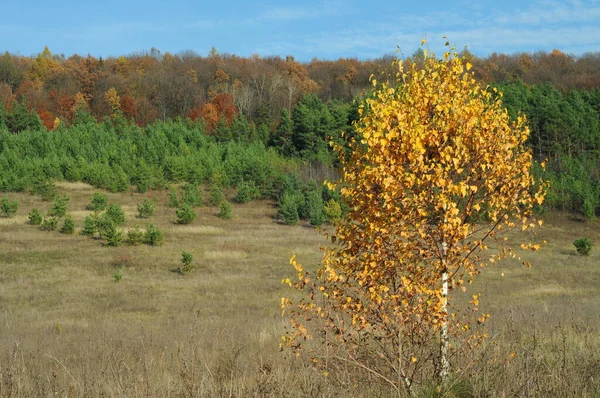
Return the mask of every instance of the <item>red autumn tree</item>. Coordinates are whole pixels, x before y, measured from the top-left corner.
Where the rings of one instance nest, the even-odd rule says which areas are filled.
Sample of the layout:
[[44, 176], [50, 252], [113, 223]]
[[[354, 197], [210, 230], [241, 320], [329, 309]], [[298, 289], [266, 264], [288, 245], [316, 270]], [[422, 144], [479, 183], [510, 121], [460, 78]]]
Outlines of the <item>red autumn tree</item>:
[[197, 106], [192, 108], [188, 113], [188, 117], [192, 120], [203, 118], [206, 124], [206, 129], [209, 134], [213, 132], [218, 122], [223, 119], [229, 124], [238, 115], [238, 110], [234, 103], [233, 95], [226, 93], [222, 93], [213, 95], [211, 100], [200, 107]]
[[128, 119], [137, 119], [137, 107], [135, 99], [131, 95], [126, 94], [120, 97], [120, 109], [124, 116]]
[[232, 95], [227, 93], [222, 93], [215, 95], [211, 102], [216, 108], [219, 116], [219, 118], [224, 118], [229, 124], [238, 113], [237, 107], [235, 107]]
[[55, 125], [55, 115], [47, 109], [43, 109], [37, 112], [37, 113], [45, 127], [48, 131], [52, 131], [54, 129]]
[[212, 133], [214, 130], [220, 118], [219, 115], [218, 108], [211, 102], [210, 102], [203, 105], [200, 111], [202, 117], [205, 121], [206, 125], [206, 129], [208, 133]]

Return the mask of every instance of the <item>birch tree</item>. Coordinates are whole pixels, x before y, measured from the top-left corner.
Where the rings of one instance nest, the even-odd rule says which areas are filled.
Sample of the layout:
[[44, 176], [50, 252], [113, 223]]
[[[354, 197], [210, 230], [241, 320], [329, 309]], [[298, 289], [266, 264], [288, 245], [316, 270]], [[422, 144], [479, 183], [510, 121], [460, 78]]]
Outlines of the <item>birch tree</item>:
[[[414, 383], [436, 377], [443, 382], [451, 370], [450, 358], [458, 349], [471, 349], [485, 335], [472, 332], [490, 316], [478, 312], [478, 295], [472, 295], [468, 307], [451, 302], [452, 292], [464, 291], [484, 265], [517, 253], [499, 236], [502, 232], [516, 228], [527, 230], [535, 226], [532, 211], [544, 201], [546, 185], [531, 175], [532, 154], [525, 146], [529, 133], [524, 117], [512, 122], [497, 93], [478, 84], [470, 71], [471, 65], [452, 49], [440, 59], [424, 49], [423, 64], [396, 62], [397, 72], [393, 84], [379, 84], [372, 79], [373, 91], [361, 108], [351, 155], [342, 161], [342, 178], [337, 184], [350, 211], [330, 236], [332, 244], [324, 250], [323, 259], [316, 273], [308, 273], [294, 257], [290, 260], [297, 272], [297, 278], [283, 282], [303, 292], [301, 300], [282, 299], [283, 313], [289, 315], [291, 324], [281, 343], [299, 354], [306, 352], [318, 366], [326, 367], [329, 374], [352, 365], [369, 377], [385, 380], [401, 395], [412, 391]], [[539, 246], [528, 243], [521, 245], [524, 249], [538, 250]], [[487, 250], [490, 241], [494, 242], [494, 251]]]

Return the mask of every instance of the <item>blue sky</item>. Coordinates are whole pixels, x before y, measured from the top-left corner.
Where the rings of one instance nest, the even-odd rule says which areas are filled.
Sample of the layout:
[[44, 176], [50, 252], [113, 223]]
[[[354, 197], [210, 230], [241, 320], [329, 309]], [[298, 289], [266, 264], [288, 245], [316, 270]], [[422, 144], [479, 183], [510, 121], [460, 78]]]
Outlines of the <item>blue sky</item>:
[[5, 1], [0, 5], [3, 16], [0, 23], [0, 50], [23, 55], [37, 55], [47, 44], [53, 53], [69, 55], [120, 56], [154, 48], [175, 53], [188, 49], [205, 56], [214, 45], [219, 52], [245, 56], [294, 55], [298, 60], [308, 61], [314, 57], [321, 59], [336, 59], [340, 57], [375, 58], [394, 51], [398, 45], [403, 55], [411, 55], [419, 46], [421, 38], [426, 37], [432, 50], [438, 53], [442, 51], [444, 34], [452, 44], [460, 49], [466, 46], [475, 54], [482, 56], [495, 52], [550, 51], [555, 48], [571, 54], [600, 51], [600, 0], [568, 0], [564, 1], [542, 0], [523, 1], [505, 0], [413, 1], [351, 0], [315, 0], [302, 2], [250, 1], [231, 0], [206, 2], [202, 1], [113, 0], [93, 1], [79, 0]]

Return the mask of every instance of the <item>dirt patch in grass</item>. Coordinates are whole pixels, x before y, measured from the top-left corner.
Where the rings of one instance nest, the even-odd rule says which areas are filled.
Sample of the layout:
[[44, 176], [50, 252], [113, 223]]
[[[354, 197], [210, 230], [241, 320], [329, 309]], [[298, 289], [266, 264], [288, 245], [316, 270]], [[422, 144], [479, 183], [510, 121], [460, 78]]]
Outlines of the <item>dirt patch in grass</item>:
[[98, 189], [94, 187], [93, 186], [83, 182], [78, 182], [58, 181], [60, 182], [55, 182], [55, 185], [59, 188], [69, 191], [98, 191]]
[[28, 221], [28, 216], [24, 215], [16, 215], [16, 216], [8, 218], [2, 217], [0, 217], [0, 225], [6, 226], [15, 225], [26, 224]]
[[226, 230], [220, 227], [209, 225], [196, 225], [192, 224], [190, 225], [174, 225], [168, 228], [167, 230], [172, 233], [179, 235], [226, 235]]

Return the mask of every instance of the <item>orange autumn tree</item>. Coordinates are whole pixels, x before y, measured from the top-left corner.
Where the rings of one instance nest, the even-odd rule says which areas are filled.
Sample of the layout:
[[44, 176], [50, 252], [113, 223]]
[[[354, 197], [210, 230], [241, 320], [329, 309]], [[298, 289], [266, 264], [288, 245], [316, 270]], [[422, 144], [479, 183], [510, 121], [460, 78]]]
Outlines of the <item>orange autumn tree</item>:
[[[470, 65], [452, 49], [440, 60], [426, 50], [422, 67], [397, 61], [396, 80], [391, 84], [378, 84], [373, 80], [374, 89], [360, 109], [360, 119], [356, 126], [357, 137], [349, 158], [342, 157], [342, 178], [337, 185], [349, 208], [348, 214], [331, 236], [332, 246], [325, 249], [321, 265], [314, 275], [306, 271], [294, 257], [290, 260], [297, 272], [297, 279], [283, 281], [303, 292], [301, 300], [282, 299], [283, 312], [291, 317], [291, 327], [283, 338], [282, 345], [290, 347], [298, 354], [307, 353], [315, 364], [326, 368], [329, 377], [347, 373], [348, 368], [364, 370], [365, 382], [374, 378], [386, 381], [401, 395], [413, 390], [415, 384], [437, 377], [444, 381], [450, 369], [450, 358], [461, 349], [471, 349], [484, 335], [476, 332], [489, 315], [477, 312], [478, 296], [473, 294], [470, 305], [456, 303], [448, 293], [463, 290], [485, 264], [516, 253], [497, 234], [518, 227], [525, 230], [534, 227], [532, 209], [543, 202], [546, 186], [531, 175], [532, 155], [525, 145], [529, 132], [524, 117], [511, 121], [497, 94], [475, 82]], [[522, 248], [537, 250], [537, 245], [523, 243]], [[494, 252], [487, 252], [489, 241], [495, 242]]]

